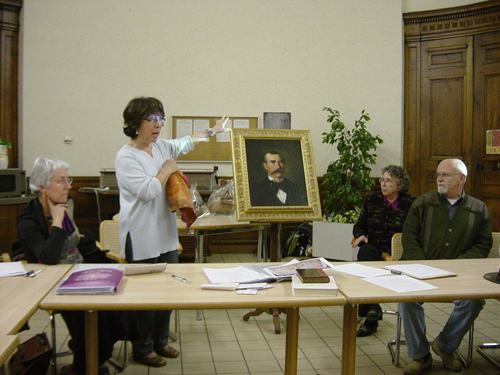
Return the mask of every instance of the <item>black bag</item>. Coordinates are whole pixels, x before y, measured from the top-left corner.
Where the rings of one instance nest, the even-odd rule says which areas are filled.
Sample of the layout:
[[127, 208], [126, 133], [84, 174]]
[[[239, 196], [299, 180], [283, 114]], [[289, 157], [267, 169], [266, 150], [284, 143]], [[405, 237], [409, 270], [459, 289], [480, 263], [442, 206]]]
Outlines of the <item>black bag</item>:
[[308, 246], [312, 245], [312, 225], [309, 223], [302, 223], [292, 232], [290, 236], [287, 240], [283, 249], [282, 253], [282, 257], [290, 256], [295, 257], [305, 256]]
[[18, 346], [17, 352], [13, 354], [9, 361], [8, 367], [11, 375], [45, 375], [48, 370], [52, 356], [52, 351], [46, 333], [40, 333], [31, 338]]

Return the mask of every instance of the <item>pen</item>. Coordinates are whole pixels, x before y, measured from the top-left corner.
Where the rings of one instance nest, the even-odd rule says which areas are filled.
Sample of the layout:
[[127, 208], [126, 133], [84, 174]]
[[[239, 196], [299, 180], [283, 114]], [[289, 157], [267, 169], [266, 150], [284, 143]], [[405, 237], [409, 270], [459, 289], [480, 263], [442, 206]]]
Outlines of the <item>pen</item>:
[[391, 270], [392, 275], [393, 274], [402, 275], [402, 272], [394, 270]]
[[182, 277], [176, 275], [172, 275], [172, 277], [185, 283], [191, 284], [189, 283], [191, 282], [186, 279]]
[[43, 270], [38, 270], [36, 271], [31, 273], [29, 276], [33, 278], [34, 277], [42, 271]]
[[31, 276], [34, 272], [34, 270], [31, 270], [25, 273], [25, 277]]

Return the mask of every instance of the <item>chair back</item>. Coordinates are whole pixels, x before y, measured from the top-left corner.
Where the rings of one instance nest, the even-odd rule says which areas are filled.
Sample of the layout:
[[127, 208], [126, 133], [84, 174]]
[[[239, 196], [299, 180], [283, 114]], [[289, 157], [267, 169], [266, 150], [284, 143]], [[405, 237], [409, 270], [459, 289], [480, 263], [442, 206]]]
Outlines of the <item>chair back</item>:
[[403, 251], [402, 240], [402, 233], [395, 233], [392, 238], [391, 243], [391, 257], [393, 261], [399, 261], [402, 256]]
[[114, 220], [103, 220], [100, 225], [100, 242], [103, 248], [103, 250], [107, 250], [120, 256], [119, 228], [119, 222]]
[[493, 242], [492, 248], [491, 249], [488, 255], [488, 258], [497, 258], [499, 257], [500, 247], [500, 232], [492, 232]]

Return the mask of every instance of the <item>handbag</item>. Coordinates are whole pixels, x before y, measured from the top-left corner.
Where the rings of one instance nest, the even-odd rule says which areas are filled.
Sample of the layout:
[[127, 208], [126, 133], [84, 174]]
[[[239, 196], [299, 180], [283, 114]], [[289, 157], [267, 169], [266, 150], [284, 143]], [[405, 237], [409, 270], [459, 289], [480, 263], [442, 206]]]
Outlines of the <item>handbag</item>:
[[46, 333], [39, 333], [18, 346], [18, 350], [12, 356], [9, 361], [8, 367], [11, 375], [45, 375], [48, 370], [52, 356], [52, 351]]

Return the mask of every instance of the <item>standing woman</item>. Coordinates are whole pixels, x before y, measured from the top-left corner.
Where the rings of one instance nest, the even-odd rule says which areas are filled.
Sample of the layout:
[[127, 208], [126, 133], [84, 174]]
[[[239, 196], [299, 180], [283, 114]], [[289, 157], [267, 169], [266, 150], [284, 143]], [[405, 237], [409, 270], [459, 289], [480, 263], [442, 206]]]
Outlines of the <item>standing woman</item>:
[[[402, 232], [404, 222], [411, 206], [416, 197], [408, 192], [410, 185], [410, 180], [406, 171], [401, 166], [389, 165], [382, 169], [382, 178], [380, 179], [381, 189], [380, 193], [367, 194], [359, 217], [353, 228], [353, 233], [355, 240], [352, 244], [353, 247], [359, 246], [358, 261], [376, 261], [383, 260], [382, 253], [391, 254], [391, 241], [394, 234]], [[382, 310], [379, 304], [360, 304], [358, 313], [359, 317], [367, 317], [356, 333], [358, 337], [369, 336], [378, 329], [378, 320], [382, 320]]]
[[[159, 137], [165, 118], [163, 105], [158, 99], [150, 97], [136, 97], [129, 102], [123, 112], [124, 122], [124, 132], [131, 140], [118, 151], [115, 161], [116, 175], [120, 193], [120, 243], [122, 256], [132, 263], [178, 263], [178, 238], [175, 213], [170, 212], [166, 191], [166, 186], [170, 175], [178, 170], [175, 160], [179, 155], [186, 154], [205, 139], [217, 133], [224, 132], [224, 117], [211, 129], [207, 129], [199, 133], [178, 139], [165, 140]], [[171, 311], [135, 311], [130, 313], [130, 325], [134, 358], [144, 364], [154, 367], [166, 366], [166, 361], [160, 357], [177, 358], [180, 352], [168, 345], [169, 326]]]

